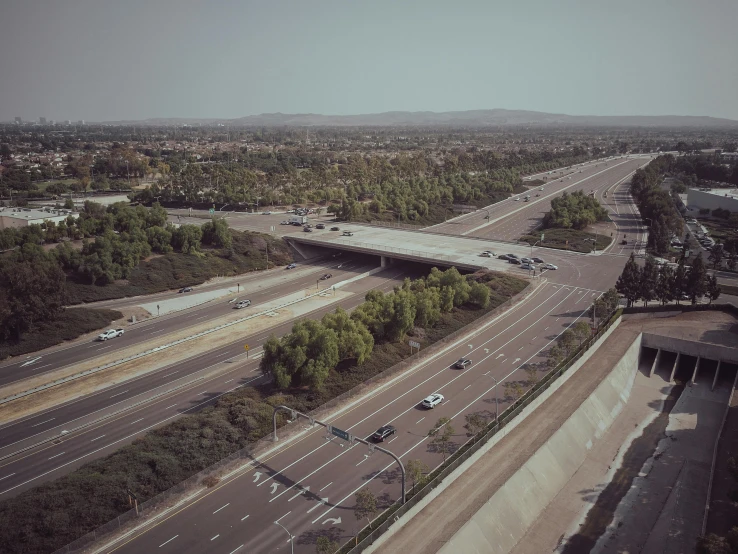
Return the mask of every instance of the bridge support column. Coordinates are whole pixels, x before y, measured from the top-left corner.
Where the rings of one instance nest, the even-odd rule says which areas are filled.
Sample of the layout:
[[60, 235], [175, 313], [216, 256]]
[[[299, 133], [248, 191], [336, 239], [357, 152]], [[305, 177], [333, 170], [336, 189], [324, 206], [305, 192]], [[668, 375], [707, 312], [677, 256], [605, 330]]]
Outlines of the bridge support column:
[[677, 357], [676, 358], [669, 378], [669, 382], [672, 383], [674, 382], [674, 377], [679, 361], [680, 361], [681, 353], [677, 353]]
[[385, 256], [381, 256], [381, 267], [387, 267], [391, 265], [392, 263], [392, 258], [387, 257]]
[[691, 380], [691, 382], [694, 386], [696, 379], [696, 378], [701, 361], [701, 357], [698, 357], [695, 366]]
[[716, 370], [712, 385], [711, 390], [714, 390], [715, 387], [717, 382], [721, 365], [722, 361], [723, 360], [718, 360], [718, 364]]
[[649, 377], [651, 377], [654, 373], [658, 363], [661, 357], [661, 353], [662, 353], [661, 349], [658, 349], [653, 363], [649, 373]]

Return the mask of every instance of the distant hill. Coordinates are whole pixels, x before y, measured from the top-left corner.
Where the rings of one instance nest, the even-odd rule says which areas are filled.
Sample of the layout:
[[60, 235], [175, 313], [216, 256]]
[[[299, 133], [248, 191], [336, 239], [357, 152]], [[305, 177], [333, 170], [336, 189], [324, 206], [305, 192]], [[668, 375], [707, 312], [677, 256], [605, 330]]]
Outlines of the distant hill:
[[584, 127], [645, 127], [738, 128], [738, 121], [704, 116], [577, 116], [518, 110], [493, 109], [447, 112], [413, 112], [401, 111], [355, 115], [290, 114], [275, 113], [249, 116], [234, 119], [157, 118], [140, 121], [120, 121], [107, 123], [122, 125], [149, 125], [153, 126], [184, 125], [265, 126], [269, 127], [280, 126], [326, 126], [360, 127], [365, 126], [392, 126], [411, 127], [434, 126], [478, 127], [499, 126]]

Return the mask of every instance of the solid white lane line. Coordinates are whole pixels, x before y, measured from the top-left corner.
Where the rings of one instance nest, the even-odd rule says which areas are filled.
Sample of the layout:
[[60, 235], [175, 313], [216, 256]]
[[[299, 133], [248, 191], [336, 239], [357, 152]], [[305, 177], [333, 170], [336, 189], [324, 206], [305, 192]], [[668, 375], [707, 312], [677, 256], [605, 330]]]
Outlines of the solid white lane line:
[[275, 523], [278, 522], [291, 513], [291, 511], [289, 511], [278, 519], [277, 519]]
[[161, 332], [165, 330], [166, 329], [160, 329], [158, 330], [151, 331], [147, 334], [153, 334]]
[[235, 379], [230, 379], [226, 381], [223, 383], [226, 384], [234, 380]]
[[160, 548], [164, 546], [178, 537], [180, 535], [175, 535], [175, 536], [163, 543], [158, 547]]
[[212, 513], [215, 514], [222, 510], [223, 509], [230, 505], [230, 503], [228, 503], [226, 504], [220, 508], [219, 508]]
[[54, 420], [56, 418], [52, 418], [48, 420], [32, 425], [31, 427], [34, 427], [39, 426]]
[[241, 545], [229, 553], [229, 554], [233, 554], [242, 548], [243, 548], [244, 545], [243, 544]]
[[110, 396], [110, 398], [113, 398], [126, 393], [129, 392], [129, 389], [126, 390], [121, 392]]
[[357, 466], [366, 461], [369, 457], [368, 455], [365, 455], [365, 458], [356, 464], [354, 465]]
[[13, 473], [11, 474], [10, 474], [0, 478], [0, 481], [8, 478], [11, 477], [17, 473]]
[[165, 378], [174, 374], [178, 372], [179, 370], [172, 372], [167, 374], [167, 375], [162, 376], [161, 378]]
[[320, 489], [319, 488], [319, 492], [321, 492], [326, 488], [332, 484], [334, 482], [330, 482], [330, 483], [326, 485]]
[[53, 363], [49, 363], [41, 366], [35, 367], [31, 367], [32, 371], [35, 371], [39, 369], [53, 365]]
[[100, 436], [90, 440], [90, 442], [93, 442], [102, 438], [106, 436], [104, 435], [102, 435]]
[[56, 455], [49, 457], [48, 460], [50, 460], [60, 456], [64, 454], [66, 452], [61, 452], [63, 453], [60, 453]]
[[134, 424], [143, 420], [145, 418], [141, 418], [139, 419], [138, 419], [130, 423], [130, 424]]
[[219, 537], [220, 535], [218, 534], [216, 535], [209, 540], [212, 541]]
[[176, 406], [178, 404], [174, 404], [172, 405], [165, 408], [166, 409], [168, 409]]

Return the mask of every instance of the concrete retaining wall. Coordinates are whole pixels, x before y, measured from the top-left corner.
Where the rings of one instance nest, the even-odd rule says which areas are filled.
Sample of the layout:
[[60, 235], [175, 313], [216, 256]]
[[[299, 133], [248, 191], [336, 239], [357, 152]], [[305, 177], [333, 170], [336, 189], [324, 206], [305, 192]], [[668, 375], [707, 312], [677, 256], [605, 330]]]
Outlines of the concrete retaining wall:
[[587, 453], [604, 433], [622, 410], [629, 397], [636, 374], [642, 335], [639, 335], [609, 375], [567, 421], [457, 533], [439, 552], [443, 554], [453, 554], [461, 552], [507, 553], [513, 548], [544, 509], [574, 474], [586, 457]]

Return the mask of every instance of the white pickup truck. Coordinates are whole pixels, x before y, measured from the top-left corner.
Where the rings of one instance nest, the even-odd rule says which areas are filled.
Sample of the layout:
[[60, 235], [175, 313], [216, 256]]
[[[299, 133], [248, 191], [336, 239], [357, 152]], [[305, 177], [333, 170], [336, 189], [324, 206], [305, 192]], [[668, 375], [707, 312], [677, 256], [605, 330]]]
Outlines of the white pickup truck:
[[101, 341], [105, 341], [109, 339], [120, 337], [124, 334], [124, 329], [120, 328], [116, 329], [110, 329], [98, 335], [97, 340]]

